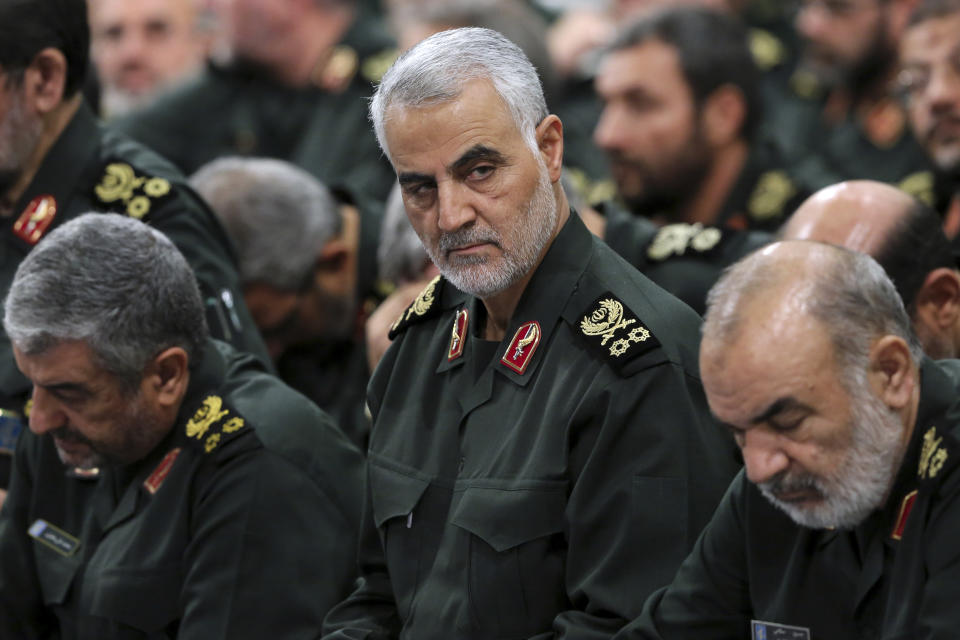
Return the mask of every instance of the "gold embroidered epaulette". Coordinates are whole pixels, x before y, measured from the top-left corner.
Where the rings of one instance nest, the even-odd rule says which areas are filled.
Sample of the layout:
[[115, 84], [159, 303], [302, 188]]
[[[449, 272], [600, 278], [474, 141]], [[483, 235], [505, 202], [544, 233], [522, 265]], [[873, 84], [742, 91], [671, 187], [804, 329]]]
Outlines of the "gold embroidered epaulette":
[[388, 337], [392, 340], [409, 326], [440, 313], [440, 307], [438, 303], [443, 286], [442, 276], [436, 276], [420, 293], [416, 298], [397, 318], [391, 326]]
[[683, 256], [688, 250], [696, 254], [706, 254], [715, 248], [720, 242], [723, 236], [722, 231], [715, 227], [706, 227], [700, 223], [676, 223], [663, 226], [658, 232], [647, 248], [647, 258], [656, 261], [662, 261], [674, 256]]
[[612, 293], [606, 292], [595, 300], [584, 312], [576, 328], [591, 348], [598, 352], [617, 372], [622, 372], [625, 366], [635, 358], [660, 346], [659, 341], [631, 310]]
[[164, 178], [141, 174], [129, 164], [121, 161], [114, 161], [105, 165], [101, 179], [94, 188], [93, 193], [94, 198], [102, 210], [122, 213], [137, 219], [144, 219], [158, 203], [171, 196], [172, 190], [170, 182]]
[[780, 65], [786, 58], [786, 48], [779, 38], [766, 30], [758, 28], [752, 28], [749, 34], [749, 46], [751, 54], [758, 68], [762, 71], [768, 71]]
[[361, 73], [364, 79], [372, 83], [377, 83], [381, 81], [382, 77], [399, 56], [400, 51], [396, 48], [388, 48], [365, 58], [361, 66]]
[[935, 191], [934, 176], [932, 172], [924, 170], [910, 174], [898, 183], [898, 188], [920, 200], [929, 206], [933, 206], [935, 201]]
[[245, 420], [233, 410], [225, 405], [221, 396], [211, 394], [204, 398], [192, 417], [186, 424], [185, 430], [187, 437], [193, 439], [202, 444], [205, 453], [211, 453], [225, 442], [234, 437], [245, 428]]
[[779, 170], [773, 170], [762, 173], [748, 201], [748, 213], [754, 220], [765, 221], [783, 217], [787, 214], [786, 207], [789, 202], [798, 192], [797, 188], [786, 172]]

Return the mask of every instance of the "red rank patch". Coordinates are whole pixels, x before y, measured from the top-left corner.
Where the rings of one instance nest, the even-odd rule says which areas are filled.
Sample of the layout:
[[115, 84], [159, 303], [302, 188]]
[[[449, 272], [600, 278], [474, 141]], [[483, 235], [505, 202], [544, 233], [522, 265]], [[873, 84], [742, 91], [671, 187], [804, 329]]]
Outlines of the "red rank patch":
[[182, 449], [178, 447], [167, 453], [148, 478], [144, 481], [143, 486], [149, 493], [154, 494], [158, 491], [168, 475], [175, 461]]
[[520, 374], [524, 373], [541, 339], [541, 332], [539, 322], [532, 321], [523, 324], [518, 329], [506, 351], [501, 359], [501, 363]]
[[34, 245], [39, 241], [52, 222], [57, 212], [57, 204], [55, 198], [51, 195], [41, 195], [32, 199], [21, 215], [14, 224], [13, 230], [16, 235], [29, 244]]
[[463, 352], [468, 325], [468, 311], [465, 307], [458, 312], [454, 321], [448, 353], [448, 361], [452, 361], [460, 357]]
[[905, 496], [901, 504], [895, 526], [891, 534], [891, 538], [897, 540], [901, 540], [906, 524], [907, 520], [917, 497], [917, 490], [913, 490]]

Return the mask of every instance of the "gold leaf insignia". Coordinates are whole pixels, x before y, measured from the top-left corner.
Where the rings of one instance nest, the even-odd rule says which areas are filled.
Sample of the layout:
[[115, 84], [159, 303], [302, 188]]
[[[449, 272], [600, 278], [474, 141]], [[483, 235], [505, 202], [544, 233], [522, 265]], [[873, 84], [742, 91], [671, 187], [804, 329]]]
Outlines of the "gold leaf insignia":
[[216, 432], [211, 434], [206, 440], [204, 446], [205, 453], [209, 453], [215, 449], [219, 443], [221, 439], [221, 434]]
[[785, 172], [778, 170], [765, 172], [761, 177], [749, 200], [748, 209], [751, 216], [758, 220], [765, 220], [783, 215], [785, 206], [791, 197], [795, 195], [797, 191], [795, 186]]
[[674, 223], [661, 228], [647, 250], [648, 258], [659, 262], [673, 255], [683, 255], [689, 247], [698, 252], [706, 252], [715, 247], [722, 238], [722, 232], [714, 227], [705, 227], [700, 223]]
[[943, 438], [936, 435], [936, 427], [931, 427], [924, 435], [920, 456], [918, 474], [921, 479], [935, 477], [941, 469], [947, 458], [947, 450], [941, 446]]
[[139, 187], [134, 170], [130, 165], [122, 163], [112, 163], [107, 166], [100, 184], [95, 187], [95, 194], [102, 200], [107, 203], [119, 200], [126, 202], [133, 196], [134, 189]]
[[149, 212], [150, 206], [150, 202], [148, 198], [144, 196], [136, 196], [130, 200], [127, 206], [127, 212], [129, 216], [136, 219], [140, 219]]
[[934, 192], [934, 175], [929, 171], [921, 171], [911, 174], [898, 183], [898, 187], [903, 191], [919, 199], [929, 206], [933, 206], [935, 197]]
[[395, 48], [389, 48], [366, 58], [362, 63], [361, 72], [363, 76], [367, 81], [375, 83], [380, 81], [382, 77], [399, 55], [399, 50]]
[[782, 63], [786, 56], [785, 47], [778, 38], [769, 32], [764, 30], [755, 28], [750, 30], [749, 39], [749, 46], [751, 54], [756, 64], [761, 70], [766, 71], [771, 69]]
[[170, 192], [171, 188], [169, 181], [163, 178], [153, 177], [148, 180], [144, 186], [144, 191], [148, 196], [156, 198], [166, 195]]
[[423, 316], [431, 307], [435, 301], [434, 294], [437, 285], [440, 280], [440, 276], [436, 276], [425, 288], [418, 296], [411, 305], [406, 312], [405, 319], [409, 319], [414, 315]]
[[200, 440], [208, 430], [212, 424], [219, 420], [228, 413], [228, 410], [221, 410], [222, 406], [222, 400], [219, 396], [211, 395], [204, 399], [201, 406], [190, 420], [186, 423], [186, 433], [188, 437], [195, 437]]
[[225, 433], [232, 433], [238, 430], [244, 426], [244, 420], [241, 418], [236, 416], [229, 419], [223, 426], [222, 431]]
[[612, 299], [605, 299], [599, 302], [599, 307], [592, 312], [590, 316], [584, 316], [580, 324], [581, 329], [586, 336], [602, 336], [601, 345], [605, 345], [619, 329], [624, 328], [635, 322], [634, 319], [623, 320], [624, 309], [621, 303]]

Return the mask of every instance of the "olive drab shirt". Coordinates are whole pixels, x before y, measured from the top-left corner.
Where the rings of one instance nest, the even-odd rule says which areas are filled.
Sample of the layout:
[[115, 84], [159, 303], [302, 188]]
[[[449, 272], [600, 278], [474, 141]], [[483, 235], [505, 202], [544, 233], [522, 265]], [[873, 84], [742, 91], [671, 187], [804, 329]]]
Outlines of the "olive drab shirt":
[[734, 480], [719, 509], [670, 586], [649, 599], [641, 616], [616, 636], [617, 640], [640, 639], [748, 640], [761, 637], [829, 640], [844, 638], [868, 640], [927, 640], [956, 638], [960, 622], [960, 546], [956, 545], [960, 530], [960, 402], [960, 365], [955, 361], [925, 361], [921, 367], [921, 400], [910, 444], [886, 504], [852, 530], [814, 530], [799, 526], [772, 505], [742, 473]]
[[438, 278], [428, 286], [394, 326], [395, 339], [372, 377], [367, 400], [374, 420], [368, 456], [368, 493], [359, 553], [361, 577], [357, 590], [327, 616], [324, 638], [496, 639], [539, 637], [586, 638], [612, 632], [640, 611], [635, 594], [647, 594], [669, 581], [738, 467], [730, 439], [710, 418], [697, 372], [698, 317], [649, 281], [588, 232], [574, 211], [527, 285], [502, 343], [483, 340], [478, 332], [485, 314], [483, 303]]
[[[68, 220], [91, 211], [112, 212], [140, 219], [167, 235], [184, 255], [196, 274], [207, 313], [207, 319], [212, 335], [268, 360], [266, 349], [242, 297], [231, 247], [223, 230], [211, 211], [186, 183], [177, 170], [153, 152], [121, 135], [104, 128], [85, 105], [81, 105], [74, 117], [46, 155], [35, 177], [15, 206], [10, 218], [0, 218], [0, 288], [5, 294], [21, 261], [45, 235]], [[9, 340], [0, 325], [0, 408], [20, 425], [25, 424], [24, 405], [31, 386], [16, 367]]]
[[362, 453], [350, 444], [331, 420], [309, 401], [264, 372], [260, 364], [223, 343], [210, 341], [196, 369], [171, 434], [144, 459], [124, 467], [104, 467], [89, 477], [68, 471], [60, 462], [51, 439], [25, 432], [19, 443], [9, 495], [0, 514], [0, 637], [7, 639], [61, 638], [65, 640], [160, 639], [214, 639], [315, 638], [326, 610], [349, 593], [355, 571], [355, 550], [362, 498]]

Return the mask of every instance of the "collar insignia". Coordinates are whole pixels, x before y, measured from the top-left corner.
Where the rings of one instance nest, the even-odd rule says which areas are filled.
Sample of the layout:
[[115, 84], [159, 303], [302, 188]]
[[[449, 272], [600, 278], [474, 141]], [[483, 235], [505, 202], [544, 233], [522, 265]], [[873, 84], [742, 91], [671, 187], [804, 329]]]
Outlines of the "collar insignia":
[[458, 358], [462, 355], [466, 338], [468, 325], [468, 310], [463, 307], [457, 314], [454, 320], [451, 334], [451, 338], [447, 358], [448, 361], [452, 361]]
[[170, 471], [174, 462], [181, 451], [181, 447], [177, 447], [167, 453], [148, 478], [144, 481], [143, 486], [151, 495], [155, 494], [159, 490]]
[[923, 442], [919, 461], [918, 474], [921, 479], [934, 478], [943, 466], [947, 459], [947, 449], [941, 446], [944, 437], [937, 437], [936, 431], [936, 427], [932, 427], [923, 435]]
[[35, 245], [50, 226], [57, 212], [57, 204], [55, 198], [51, 195], [41, 195], [32, 199], [21, 215], [14, 224], [13, 230], [16, 235], [29, 244]]
[[524, 374], [539, 343], [542, 335], [539, 323], [534, 320], [521, 325], [518, 329], [501, 359], [501, 363], [519, 374]]
[[895, 525], [890, 537], [895, 540], [901, 540], [906, 524], [909, 515], [917, 497], [918, 491], [914, 490], [906, 495], [902, 500]]

